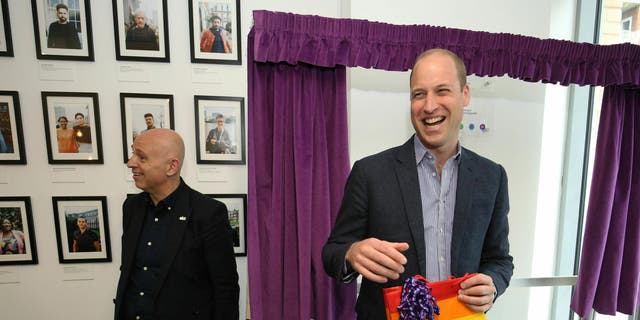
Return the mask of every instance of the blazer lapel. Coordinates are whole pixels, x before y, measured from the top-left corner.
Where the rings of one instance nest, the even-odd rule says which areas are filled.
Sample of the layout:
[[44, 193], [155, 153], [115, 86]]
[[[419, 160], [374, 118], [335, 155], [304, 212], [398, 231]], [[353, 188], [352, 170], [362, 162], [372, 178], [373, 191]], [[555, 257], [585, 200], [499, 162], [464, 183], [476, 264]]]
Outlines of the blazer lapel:
[[400, 192], [409, 223], [410, 230], [413, 240], [413, 244], [417, 254], [418, 258], [419, 269], [423, 275], [426, 270], [424, 232], [419, 182], [418, 179], [413, 140], [413, 135], [405, 144], [400, 147], [396, 156], [397, 161], [395, 168], [400, 188]]
[[464, 246], [464, 242], [465, 238], [463, 234], [467, 228], [467, 224], [472, 221], [472, 198], [474, 190], [476, 169], [474, 170], [474, 162], [470, 157], [469, 151], [463, 148], [459, 165], [457, 186], [456, 195], [456, 202], [454, 210], [454, 215], [451, 245], [451, 272], [457, 276], [462, 276], [457, 272], [458, 262], [465, 257], [461, 257]]
[[[186, 191], [178, 193], [170, 216], [166, 246], [162, 262], [162, 268], [160, 272], [160, 286], [161, 288], [168, 274], [169, 270], [176, 255], [181, 248], [182, 244], [182, 240], [188, 224], [190, 223], [191, 215], [191, 210], [189, 198], [191, 189], [185, 185]], [[160, 291], [158, 290], [155, 295]]]

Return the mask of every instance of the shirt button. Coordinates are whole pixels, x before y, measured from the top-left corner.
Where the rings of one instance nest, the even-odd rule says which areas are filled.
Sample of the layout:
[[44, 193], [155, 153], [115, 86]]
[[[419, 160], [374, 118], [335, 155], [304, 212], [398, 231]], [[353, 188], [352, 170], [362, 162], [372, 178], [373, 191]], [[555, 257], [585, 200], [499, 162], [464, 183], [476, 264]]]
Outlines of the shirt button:
[[435, 171], [434, 173], [433, 171], [432, 176], [435, 177], [436, 175]]
[[160, 220], [158, 218], [154, 218], [154, 221], [157, 222]]
[[141, 318], [139, 315], [134, 318], [137, 320], [141, 319]]
[[440, 261], [443, 262], [444, 262], [444, 257], [440, 257]]
[[169, 206], [167, 209], [168, 209], [169, 211], [173, 209]]
[[152, 244], [152, 242], [150, 241], [146, 243], [148, 244], [146, 245], [151, 246]]
[[140, 292], [139, 294], [140, 296], [144, 296], [144, 292]]
[[146, 267], [143, 267], [143, 270], [146, 271], [148, 270], [148, 267], [144, 266]]

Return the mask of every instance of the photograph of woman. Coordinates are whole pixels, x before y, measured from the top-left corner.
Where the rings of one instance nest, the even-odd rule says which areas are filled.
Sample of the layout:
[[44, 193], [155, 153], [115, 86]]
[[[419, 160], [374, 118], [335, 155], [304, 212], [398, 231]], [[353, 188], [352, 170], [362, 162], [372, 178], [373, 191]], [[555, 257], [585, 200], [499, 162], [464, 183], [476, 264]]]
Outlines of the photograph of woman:
[[56, 131], [57, 135], [58, 153], [79, 153], [79, 146], [76, 137], [74, 129], [68, 127], [68, 120], [66, 116], [61, 116], [58, 119], [58, 123], [59, 127]]
[[5, 218], [6, 219], [2, 219], [2, 223], [1, 228], [2, 228], [0, 240], [0, 254], [4, 255], [11, 254], [26, 254], [25, 243], [25, 237], [23, 232], [14, 229], [14, 225], [9, 219]]

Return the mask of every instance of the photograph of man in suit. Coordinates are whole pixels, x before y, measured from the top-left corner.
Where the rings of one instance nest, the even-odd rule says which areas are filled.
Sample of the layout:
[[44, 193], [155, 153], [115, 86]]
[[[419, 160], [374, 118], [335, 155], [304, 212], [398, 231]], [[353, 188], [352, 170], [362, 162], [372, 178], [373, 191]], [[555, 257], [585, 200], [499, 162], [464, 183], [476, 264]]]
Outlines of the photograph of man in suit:
[[411, 118], [415, 133], [405, 144], [357, 161], [352, 168], [335, 225], [323, 249], [322, 257], [326, 273], [342, 282], [350, 282], [359, 275], [363, 276], [356, 307], [358, 319], [386, 319], [382, 288], [401, 285], [406, 278], [421, 274], [429, 281], [445, 280], [450, 274], [457, 277], [476, 272], [480, 274], [462, 282], [458, 300], [474, 311], [481, 312], [489, 310], [497, 297], [506, 290], [513, 272], [513, 263], [509, 251], [507, 214], [509, 209], [506, 172], [502, 166], [461, 146], [458, 140], [464, 107], [470, 102], [470, 90], [466, 80], [466, 68], [460, 58], [448, 50], [434, 49], [422, 53], [416, 60], [410, 76]]
[[239, 286], [231, 234], [226, 205], [191, 189], [180, 177], [185, 151], [183, 139], [173, 130], [159, 128], [147, 131], [137, 137], [133, 144], [133, 154], [126, 165], [131, 168], [135, 185], [145, 192], [127, 198], [123, 205], [123, 225], [121, 271], [115, 301], [115, 319], [227, 319], [239, 319]]

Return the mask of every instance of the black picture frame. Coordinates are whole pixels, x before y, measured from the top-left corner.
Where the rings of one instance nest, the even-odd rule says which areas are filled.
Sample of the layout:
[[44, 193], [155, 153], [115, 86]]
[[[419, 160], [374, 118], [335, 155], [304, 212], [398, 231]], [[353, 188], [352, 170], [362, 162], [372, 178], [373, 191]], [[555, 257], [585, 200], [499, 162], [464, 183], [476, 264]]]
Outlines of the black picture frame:
[[24, 140], [19, 97], [18, 91], [0, 91], [0, 165], [11, 165], [15, 164], [22, 165], [27, 163]]
[[[240, 97], [208, 96], [194, 95], [195, 116], [196, 146], [197, 164], [246, 164], [246, 154], [244, 104], [244, 98]], [[213, 144], [209, 143], [208, 135], [211, 133], [216, 134], [217, 119], [221, 114], [223, 117], [223, 134], [219, 136], [223, 141], [224, 146], [219, 143]]]
[[247, 202], [247, 194], [208, 194], [206, 195], [225, 204], [227, 208], [229, 217], [229, 221], [232, 231], [232, 236], [234, 244], [234, 250], [235, 256], [247, 256], [247, 239], [246, 224]]
[[[100, 114], [97, 93], [79, 92], [41, 92], [47, 148], [49, 164], [103, 164], [101, 129], [100, 122]], [[71, 127], [74, 131], [74, 136], [70, 136], [69, 129], [71, 123], [78, 124], [78, 113], [83, 113], [84, 121], [88, 128], [78, 129]], [[57, 129], [64, 129], [61, 121], [63, 117], [67, 119], [66, 132]], [[77, 141], [74, 148], [73, 141]], [[54, 141], [52, 137], [58, 138]]]
[[[155, 94], [133, 93], [120, 93], [121, 118], [123, 151], [124, 163], [127, 163], [132, 154], [131, 147], [137, 135], [143, 132], [146, 128], [147, 114], [151, 113], [156, 128], [167, 128], [174, 129], [174, 102], [173, 95], [169, 94]], [[140, 121], [133, 120], [138, 118]]]
[[[116, 60], [128, 61], [170, 62], [169, 30], [168, 25], [167, 4], [167, 0], [154, 0], [142, 2], [133, 0], [112, 0], [113, 18], [115, 40]], [[145, 25], [141, 28], [134, 28], [137, 14], [145, 17]]]
[[[105, 196], [54, 196], [52, 199], [59, 263], [81, 263], [112, 262], [109, 232], [107, 205], [107, 200]], [[86, 231], [80, 232], [79, 221], [83, 217], [87, 226]]]
[[[240, 4], [240, 0], [188, 0], [189, 10], [189, 19], [191, 63], [202, 63], [219, 64], [238, 65], [242, 65]], [[223, 29], [222, 36], [229, 42], [223, 41], [223, 46], [217, 48], [225, 52], [207, 52], [210, 50], [215, 50], [212, 45], [213, 41], [207, 41], [214, 35], [208, 30], [213, 24], [212, 19], [214, 15], [220, 17], [220, 24]]]
[[[80, 0], [71, 3], [77, 4], [77, 6], [67, 7], [67, 23], [65, 28], [59, 27], [56, 5], [61, 4], [65, 4], [70, 1], [60, 0], [31, 0], [34, 31], [36, 46], [36, 55], [38, 59], [45, 60], [64, 60], [87, 61], [94, 61], [94, 55], [90, 4], [90, 0]], [[52, 37], [50, 33], [55, 30], [56, 35], [62, 33], [60, 37]], [[73, 28], [75, 32], [69, 32], [69, 28]], [[69, 37], [69, 33], [74, 35]]]
[[8, 0], [0, 0], [0, 19], [3, 19], [0, 22], [0, 56], [14, 57], [12, 38], [11, 30], [10, 17], [8, 9]]
[[38, 260], [35, 235], [33, 224], [33, 218], [30, 200], [29, 196], [13, 196], [9, 197], [0, 197], [0, 239], [5, 231], [5, 220], [9, 222], [7, 225], [11, 224], [11, 231], [16, 241], [13, 245], [4, 244], [0, 245], [0, 265], [14, 265], [37, 264]]

